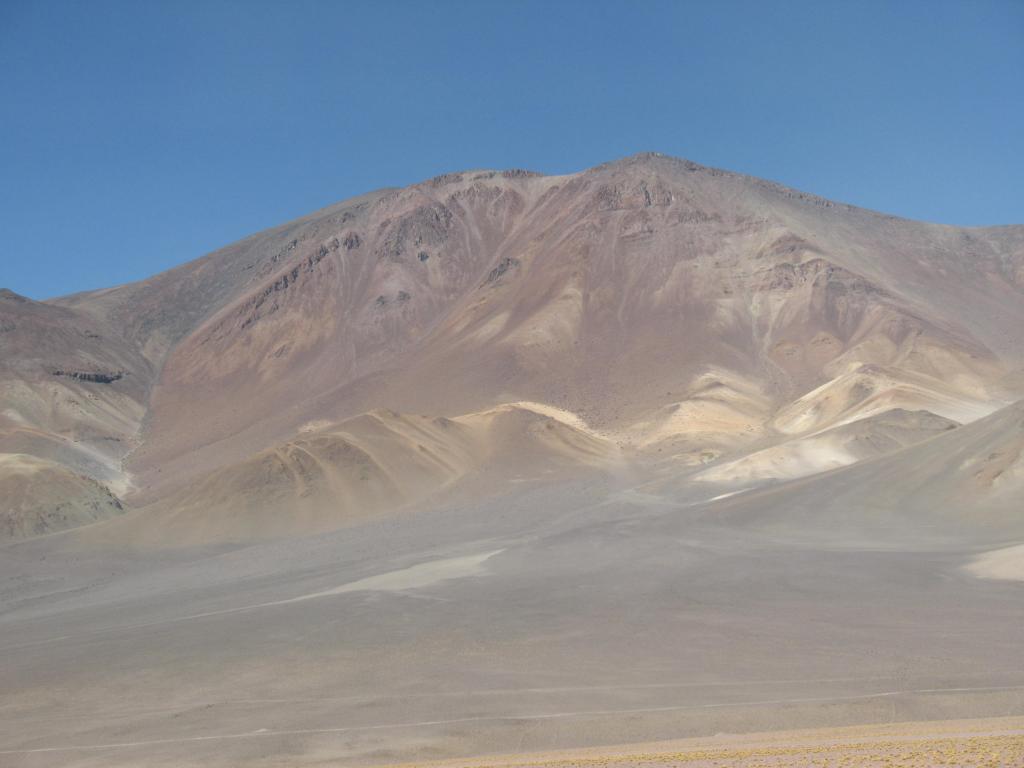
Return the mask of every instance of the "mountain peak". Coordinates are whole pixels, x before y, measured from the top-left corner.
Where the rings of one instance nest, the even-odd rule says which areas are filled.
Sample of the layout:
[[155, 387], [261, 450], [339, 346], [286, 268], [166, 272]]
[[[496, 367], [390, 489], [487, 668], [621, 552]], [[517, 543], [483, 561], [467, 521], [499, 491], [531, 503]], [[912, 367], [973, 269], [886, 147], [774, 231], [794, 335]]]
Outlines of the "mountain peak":
[[707, 171], [712, 170], [724, 174], [729, 172], [711, 168], [688, 159], [653, 151], [643, 151], [610, 161], [595, 166], [592, 170], [615, 168], [643, 167], [653, 169], [665, 169], [695, 171]]
[[17, 293], [10, 289], [6, 288], [0, 288], [0, 301], [11, 301], [19, 303], [25, 303], [31, 301], [29, 298]]

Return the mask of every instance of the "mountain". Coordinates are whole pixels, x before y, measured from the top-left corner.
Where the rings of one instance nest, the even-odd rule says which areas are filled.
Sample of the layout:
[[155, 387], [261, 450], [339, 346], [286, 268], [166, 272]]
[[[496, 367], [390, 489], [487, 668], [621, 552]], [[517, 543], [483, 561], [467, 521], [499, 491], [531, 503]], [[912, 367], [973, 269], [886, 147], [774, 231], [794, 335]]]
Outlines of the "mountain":
[[905, 721], [1023, 715], [1024, 555], [1024, 226], [962, 228], [903, 220], [683, 160], [646, 153], [562, 177], [518, 171], [467, 171], [342, 202], [141, 282], [41, 302], [0, 291], [0, 763], [10, 766], [363, 766], [786, 729], [884, 722], [901, 739]]
[[1024, 227], [966, 229], [907, 221], [835, 203], [763, 181], [649, 153], [566, 176], [486, 171], [449, 174], [409, 188], [372, 193], [277, 227], [143, 282], [39, 303], [6, 292], [0, 298], [2, 327], [0, 452], [36, 455], [103, 484], [129, 508], [143, 507], [234, 472], [244, 475], [263, 451], [280, 451], [313, 426], [329, 429], [381, 407], [405, 415], [453, 418], [518, 402], [543, 403], [618, 449], [616, 462], [693, 464], [728, 457], [897, 409], [925, 411], [963, 424], [1024, 394]]

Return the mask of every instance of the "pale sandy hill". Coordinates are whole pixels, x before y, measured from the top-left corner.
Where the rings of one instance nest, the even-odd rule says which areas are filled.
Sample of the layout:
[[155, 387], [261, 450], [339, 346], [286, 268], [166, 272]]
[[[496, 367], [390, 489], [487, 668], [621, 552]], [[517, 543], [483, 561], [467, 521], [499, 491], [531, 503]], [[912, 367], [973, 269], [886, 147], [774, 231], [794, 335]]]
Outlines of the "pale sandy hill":
[[121, 466], [123, 457], [133, 447], [145, 410], [149, 389], [156, 377], [153, 367], [116, 326], [78, 310], [37, 302], [7, 291], [0, 291], [0, 452], [25, 453], [61, 463], [77, 473], [86, 474], [124, 494], [130, 487], [130, 479]]
[[0, 538], [14, 539], [50, 533], [107, 519], [122, 513], [122, 506], [116, 497], [106, 488], [90, 478], [76, 474], [58, 463], [25, 454], [0, 453]]
[[951, 367], [944, 376], [940, 371], [933, 375], [874, 365], [857, 365], [778, 410], [771, 425], [782, 434], [804, 434], [847, 423], [894, 409], [907, 410], [927, 410], [945, 418], [962, 423], [970, 422], [988, 414], [1008, 403], [996, 397], [994, 392], [979, 386], [974, 392], [965, 386], [958, 386], [955, 368]]
[[137, 511], [119, 527], [115, 537], [163, 545], [207, 544], [322, 532], [385, 512], [436, 502], [441, 491], [456, 490], [481, 498], [509, 491], [511, 484], [549, 482], [583, 468], [616, 469], [621, 458], [613, 443], [596, 435], [572, 415], [531, 403], [517, 403], [452, 418], [419, 416], [379, 409], [335, 424], [321, 422], [305, 425], [293, 439], [232, 465], [220, 467], [168, 497]]
[[926, 411], [911, 411], [892, 409], [802, 437], [787, 440], [731, 461], [724, 461], [693, 476], [697, 480], [748, 486], [770, 479], [791, 479], [814, 474], [890, 453], [955, 428], [958, 423]]
[[785, 529], [794, 540], [829, 541], [840, 547], [880, 546], [884, 547], [950, 545], [959, 541], [1016, 542], [1024, 531], [1024, 400], [969, 424], [952, 429], [943, 429], [932, 437], [895, 452], [772, 487], [733, 496], [721, 502], [719, 514], [722, 523], [753, 527], [767, 531]]

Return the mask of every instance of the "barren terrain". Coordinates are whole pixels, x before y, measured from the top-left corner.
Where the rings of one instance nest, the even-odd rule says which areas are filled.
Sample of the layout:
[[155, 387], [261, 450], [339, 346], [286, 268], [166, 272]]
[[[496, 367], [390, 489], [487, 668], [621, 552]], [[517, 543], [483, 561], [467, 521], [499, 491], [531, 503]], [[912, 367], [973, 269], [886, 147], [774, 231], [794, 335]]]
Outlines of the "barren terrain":
[[604, 748], [503, 756], [473, 760], [439, 761], [419, 765], [432, 768], [580, 768], [590, 765], [611, 768], [683, 767], [704, 768], [812, 768], [825, 768], [855, 765], [879, 768], [900, 765], [910, 768], [929, 768], [933, 766], [1024, 766], [1024, 720], [1010, 717], [961, 721], [948, 721], [732, 735]]
[[648, 153], [562, 177], [515, 171], [467, 171], [339, 203], [138, 283], [41, 302], [0, 291], [0, 764], [16, 766], [284, 766], [410, 763], [744, 734], [702, 741], [451, 765], [639, 765], [1020, 764], [1024, 688], [1024, 226], [965, 229], [898, 219], [686, 161]]

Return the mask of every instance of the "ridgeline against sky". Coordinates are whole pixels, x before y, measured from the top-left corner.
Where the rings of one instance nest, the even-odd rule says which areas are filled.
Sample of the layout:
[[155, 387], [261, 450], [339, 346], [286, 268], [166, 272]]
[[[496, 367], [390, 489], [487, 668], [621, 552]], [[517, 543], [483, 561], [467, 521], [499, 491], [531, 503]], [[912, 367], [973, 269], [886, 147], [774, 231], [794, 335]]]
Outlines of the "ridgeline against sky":
[[278, 222], [372, 189], [409, 183], [454, 169], [521, 167], [551, 174], [572, 171], [648, 149], [775, 180], [828, 197], [912, 218], [965, 226], [1024, 222], [1024, 6], [1016, 3], [731, 3], [271, 3], [6, 2], [0, 10], [0, 165], [0, 219], [5, 233], [0, 284], [37, 299], [143, 278]]

